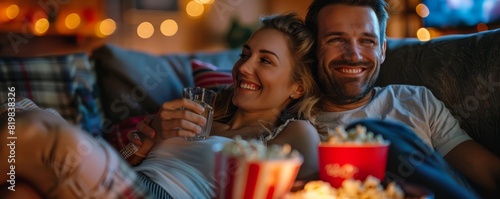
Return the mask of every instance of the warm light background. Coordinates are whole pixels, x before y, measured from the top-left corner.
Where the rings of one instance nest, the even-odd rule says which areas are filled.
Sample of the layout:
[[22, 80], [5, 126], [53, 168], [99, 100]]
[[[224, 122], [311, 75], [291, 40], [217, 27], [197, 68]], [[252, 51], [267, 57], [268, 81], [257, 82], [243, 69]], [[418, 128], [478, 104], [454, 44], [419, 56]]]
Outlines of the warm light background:
[[[42, 54], [59, 53], [84, 50], [89, 52], [94, 48], [105, 43], [112, 43], [128, 49], [132, 49], [149, 53], [158, 54], [203, 51], [216, 51], [229, 48], [227, 37], [233, 21], [237, 20], [239, 26], [253, 30], [257, 25], [260, 17], [264, 15], [288, 12], [295, 12], [304, 17], [311, 0], [165, 0], [169, 1], [177, 1], [177, 10], [150, 10], [138, 9], [134, 0], [0, 0], [0, 55]], [[455, 29], [441, 30], [422, 28], [422, 18], [428, 15], [428, 11], [424, 5], [420, 4], [420, 0], [387, 0], [392, 8], [387, 30], [387, 36], [397, 38], [416, 37], [422, 40], [427, 40], [445, 34], [476, 32], [496, 28], [480, 24], [473, 28], [462, 30]], [[18, 44], [19, 49], [13, 50], [12, 38], [13, 33], [21, 37], [23, 43]], [[58, 13], [48, 13], [40, 12], [48, 9]]]

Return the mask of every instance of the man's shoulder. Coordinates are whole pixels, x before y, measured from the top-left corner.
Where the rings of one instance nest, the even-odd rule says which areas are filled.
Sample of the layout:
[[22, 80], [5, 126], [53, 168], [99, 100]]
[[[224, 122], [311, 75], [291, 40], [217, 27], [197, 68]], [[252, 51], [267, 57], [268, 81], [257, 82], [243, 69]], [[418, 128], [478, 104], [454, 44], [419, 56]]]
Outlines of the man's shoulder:
[[375, 88], [376, 92], [376, 98], [380, 99], [387, 98], [393, 98], [411, 100], [419, 100], [423, 98], [426, 98], [433, 97], [432, 91], [423, 86], [408, 85], [404, 85], [400, 84], [401, 85], [390, 85], [383, 87], [377, 87]]
[[381, 87], [375, 87], [381, 90], [429, 90], [424, 86], [413, 85], [399, 84], [393, 84], [389, 85]]
[[399, 84], [395, 84], [393, 85], [389, 85], [382, 87], [375, 87], [376, 91], [379, 93], [384, 92], [388, 92], [398, 94], [413, 94], [426, 92], [430, 92], [430, 90], [424, 86], [409, 85]]

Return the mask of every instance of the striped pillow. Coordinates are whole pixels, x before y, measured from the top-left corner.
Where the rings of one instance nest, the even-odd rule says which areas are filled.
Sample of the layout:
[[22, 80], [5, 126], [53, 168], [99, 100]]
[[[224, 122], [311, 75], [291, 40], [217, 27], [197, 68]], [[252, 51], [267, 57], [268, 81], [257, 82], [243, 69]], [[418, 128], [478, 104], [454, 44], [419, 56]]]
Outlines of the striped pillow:
[[195, 85], [196, 86], [206, 88], [217, 91], [221, 88], [227, 86], [232, 85], [233, 81], [231, 71], [217, 71], [218, 67], [213, 65], [209, 63], [203, 62], [199, 60], [193, 59], [191, 63]]

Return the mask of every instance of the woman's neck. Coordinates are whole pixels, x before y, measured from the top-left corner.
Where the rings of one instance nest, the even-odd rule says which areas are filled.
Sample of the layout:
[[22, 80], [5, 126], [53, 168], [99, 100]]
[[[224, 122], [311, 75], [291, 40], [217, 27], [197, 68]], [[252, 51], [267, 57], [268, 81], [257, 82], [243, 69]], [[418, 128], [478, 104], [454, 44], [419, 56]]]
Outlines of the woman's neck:
[[275, 125], [277, 121], [278, 116], [268, 116], [266, 117], [262, 114], [253, 114], [238, 112], [236, 112], [230, 121], [224, 124], [225, 123], [213, 122], [210, 135], [214, 135], [226, 137], [230, 138], [234, 138], [235, 136], [239, 136], [246, 140], [251, 139], [259, 139], [263, 134], [267, 134], [272, 130]]
[[227, 124], [228, 125], [230, 130], [234, 130], [239, 129], [244, 127], [248, 127], [263, 126], [269, 128], [274, 127], [279, 117], [280, 113], [270, 114], [265, 114], [261, 112], [253, 112], [251, 113], [238, 110]]

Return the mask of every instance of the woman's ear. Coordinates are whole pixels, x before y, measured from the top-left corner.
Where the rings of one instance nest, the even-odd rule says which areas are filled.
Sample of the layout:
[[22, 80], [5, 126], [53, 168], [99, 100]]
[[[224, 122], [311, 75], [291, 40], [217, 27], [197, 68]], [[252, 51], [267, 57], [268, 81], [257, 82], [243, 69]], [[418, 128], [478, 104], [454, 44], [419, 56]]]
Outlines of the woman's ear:
[[293, 89], [292, 93], [290, 97], [295, 100], [296, 99], [297, 99], [301, 98], [304, 94], [305, 90], [304, 92], [304, 88], [302, 84], [303, 83], [296, 83], [293, 87]]

